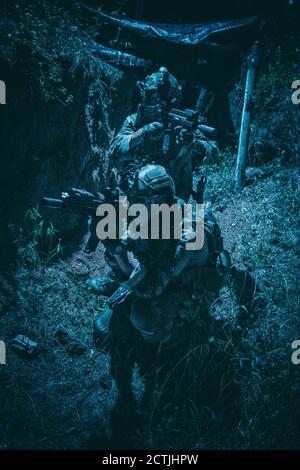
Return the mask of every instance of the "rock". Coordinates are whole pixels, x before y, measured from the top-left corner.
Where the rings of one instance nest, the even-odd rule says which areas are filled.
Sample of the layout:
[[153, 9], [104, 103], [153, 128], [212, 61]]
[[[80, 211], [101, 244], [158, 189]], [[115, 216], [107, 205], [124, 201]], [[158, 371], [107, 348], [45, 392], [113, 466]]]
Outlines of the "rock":
[[71, 354], [77, 355], [81, 355], [85, 353], [88, 349], [87, 345], [80, 341], [66, 330], [61, 327], [56, 331], [55, 336], [59, 344], [65, 347], [67, 351]]
[[224, 211], [225, 207], [222, 205], [218, 205], [215, 207], [215, 211], [218, 212], [222, 213]]
[[23, 335], [17, 335], [12, 341], [11, 345], [13, 350], [20, 355], [27, 358], [32, 358], [36, 356], [40, 350], [39, 349], [37, 342], [34, 341], [27, 337]]

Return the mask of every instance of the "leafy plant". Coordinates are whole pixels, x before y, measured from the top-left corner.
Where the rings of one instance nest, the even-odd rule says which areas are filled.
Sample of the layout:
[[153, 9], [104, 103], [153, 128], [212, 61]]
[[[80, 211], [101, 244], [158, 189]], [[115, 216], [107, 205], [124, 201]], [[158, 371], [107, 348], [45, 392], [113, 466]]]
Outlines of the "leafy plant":
[[22, 264], [28, 265], [33, 268], [40, 264], [45, 265], [49, 263], [60, 254], [62, 253], [61, 239], [59, 239], [57, 243], [54, 242], [57, 231], [53, 226], [51, 221], [47, 227], [37, 207], [28, 210], [25, 215], [25, 220], [30, 222], [30, 226], [29, 229], [20, 228], [18, 238], [15, 242], [19, 259]]
[[82, 15], [82, 5], [77, 1], [66, 3], [59, 0], [32, 0], [27, 2], [19, 2], [12, 6], [7, 4], [4, 17], [0, 19], [0, 31], [5, 31], [3, 43], [5, 49], [10, 51], [10, 55], [18, 60], [21, 54], [23, 66], [28, 72], [32, 81], [38, 83], [43, 98], [47, 101], [57, 100], [64, 105], [68, 105], [72, 103], [75, 97], [70, 89], [70, 75], [74, 75], [80, 70], [80, 74], [89, 77], [114, 76], [114, 70], [90, 51], [89, 46], [98, 38], [102, 22], [101, 18], [96, 15], [92, 17]]

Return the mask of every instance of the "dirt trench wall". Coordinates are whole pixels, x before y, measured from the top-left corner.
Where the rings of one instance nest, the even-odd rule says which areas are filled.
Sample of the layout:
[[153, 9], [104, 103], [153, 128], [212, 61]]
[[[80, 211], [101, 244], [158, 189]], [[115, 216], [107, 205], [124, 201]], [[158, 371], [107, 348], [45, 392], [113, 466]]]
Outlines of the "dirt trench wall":
[[[114, 125], [119, 126], [121, 117], [130, 107], [131, 92], [134, 86], [134, 77], [127, 75], [112, 67], [108, 83], [101, 82], [100, 77], [85, 77], [83, 72], [79, 72], [74, 76], [66, 76], [68, 91], [73, 97], [72, 103], [66, 104], [58, 98], [46, 102], [40, 91], [38, 82], [17, 63], [12, 66], [4, 62], [0, 62], [0, 79], [5, 81], [7, 94], [6, 104], [0, 106], [0, 197], [1, 201], [0, 216], [0, 260], [13, 258], [15, 252], [13, 242], [18, 235], [20, 226], [27, 226], [24, 218], [27, 210], [36, 206], [44, 195], [57, 198], [61, 191], [70, 187], [78, 187], [93, 191], [103, 187], [108, 147], [114, 132]], [[44, 218], [52, 221], [60, 236], [67, 237], [82, 223], [82, 218], [74, 215], [56, 213], [48, 209], [41, 212]]]

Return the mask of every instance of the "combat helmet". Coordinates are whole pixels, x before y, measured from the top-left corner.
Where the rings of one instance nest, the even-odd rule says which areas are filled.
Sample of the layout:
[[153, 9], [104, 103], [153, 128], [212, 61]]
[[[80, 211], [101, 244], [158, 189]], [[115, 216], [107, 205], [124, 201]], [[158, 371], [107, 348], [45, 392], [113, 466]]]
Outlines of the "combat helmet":
[[171, 199], [175, 197], [175, 185], [173, 180], [164, 167], [160, 165], [149, 164], [139, 169], [136, 173], [134, 181], [133, 189], [134, 199], [150, 198], [159, 197], [163, 199]]
[[145, 81], [141, 82], [142, 81], [136, 82], [141, 92], [143, 100], [143, 104], [148, 105], [152, 105], [160, 103], [166, 103], [170, 105], [174, 106], [179, 104], [181, 100], [181, 87], [178, 82], [176, 78], [170, 73], [166, 67], [160, 67], [158, 71], [151, 74], [146, 77]]

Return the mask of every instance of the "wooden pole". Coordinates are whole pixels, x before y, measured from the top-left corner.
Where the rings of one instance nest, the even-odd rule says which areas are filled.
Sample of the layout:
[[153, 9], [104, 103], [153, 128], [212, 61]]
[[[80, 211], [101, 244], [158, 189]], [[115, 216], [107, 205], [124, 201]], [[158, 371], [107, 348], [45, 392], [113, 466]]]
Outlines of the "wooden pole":
[[246, 80], [244, 99], [240, 131], [238, 151], [235, 178], [235, 189], [240, 192], [244, 184], [247, 158], [250, 128], [251, 112], [251, 101], [255, 83], [257, 63], [258, 63], [258, 42], [255, 42], [251, 48], [248, 58], [248, 66]]

